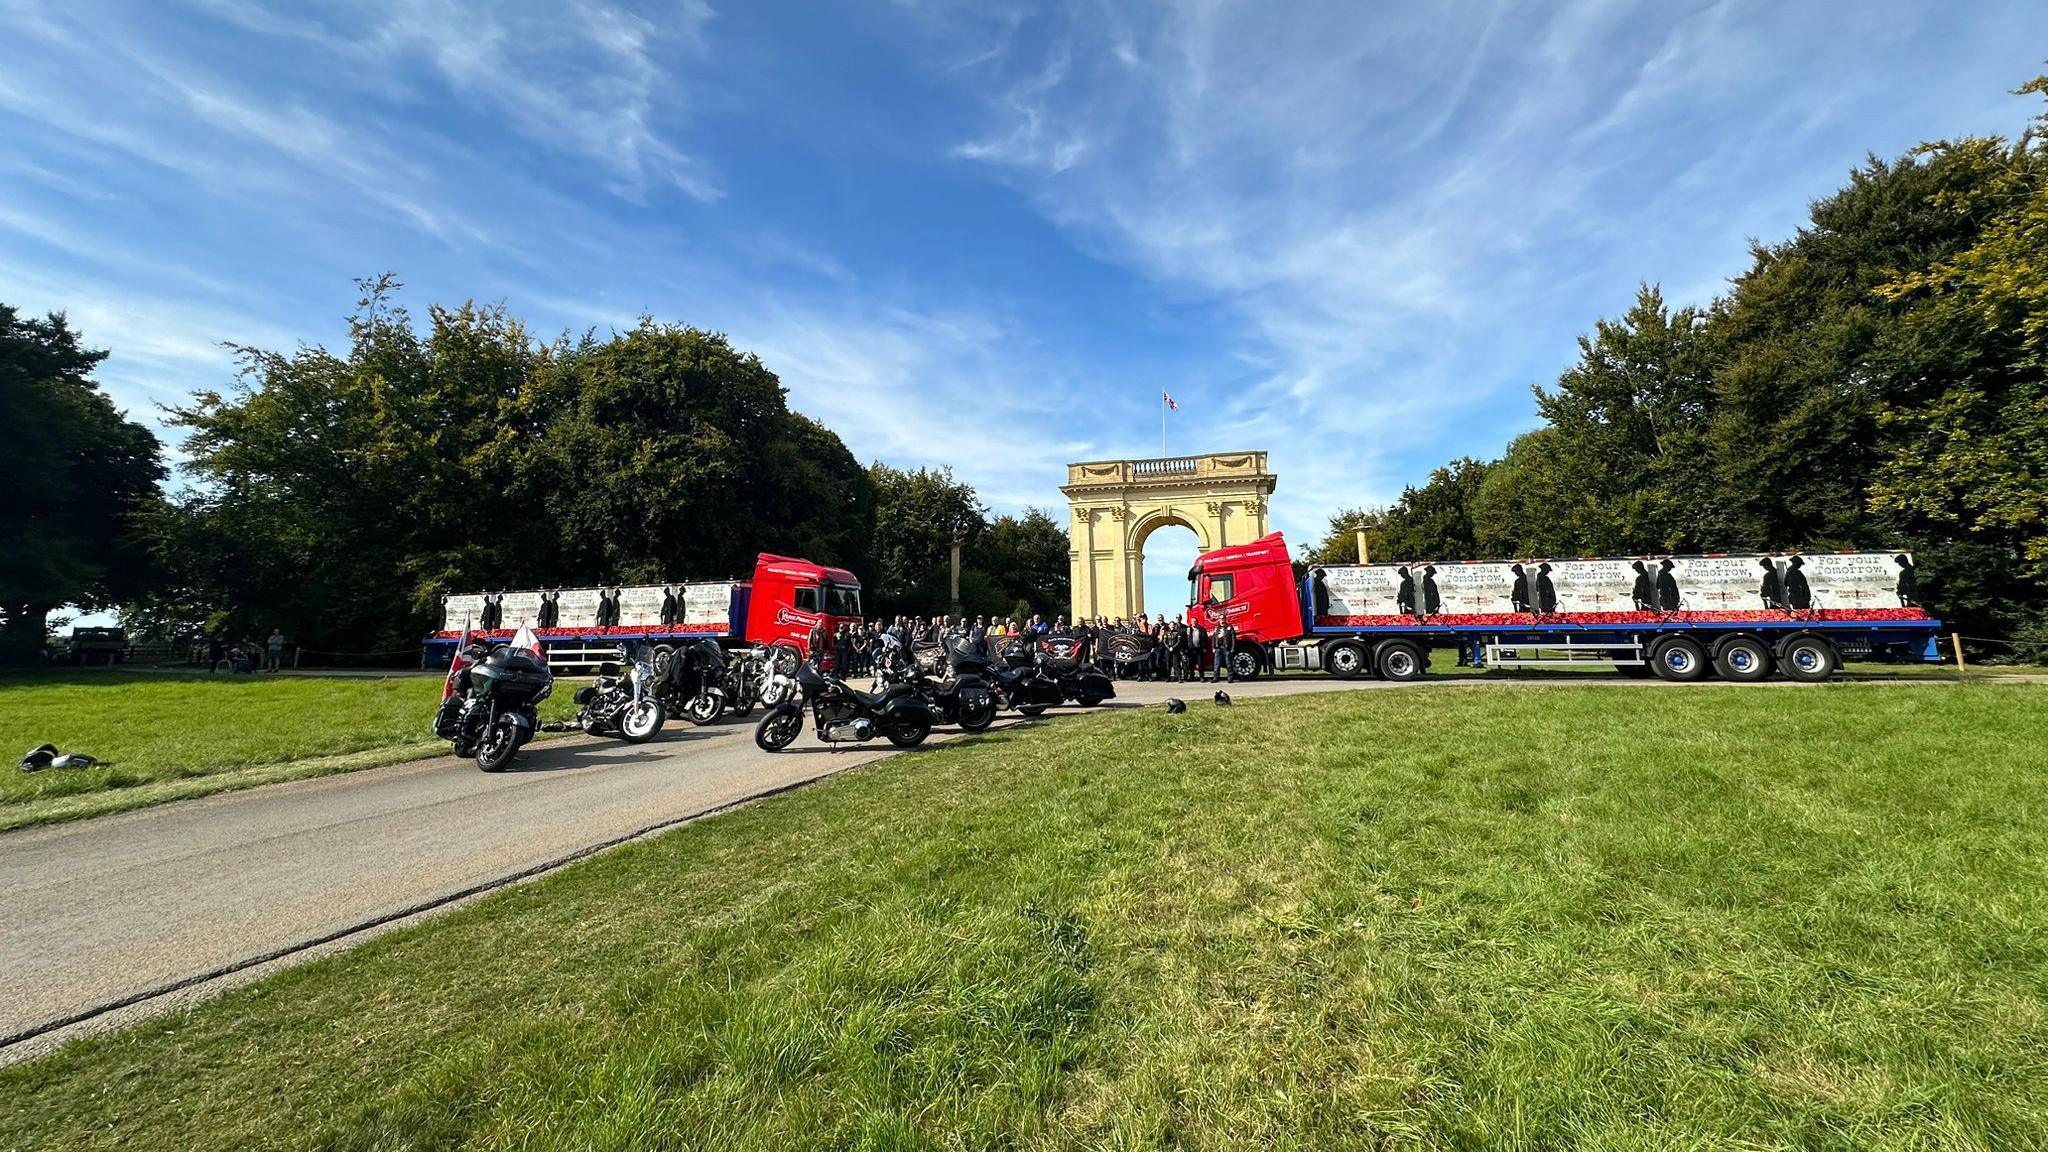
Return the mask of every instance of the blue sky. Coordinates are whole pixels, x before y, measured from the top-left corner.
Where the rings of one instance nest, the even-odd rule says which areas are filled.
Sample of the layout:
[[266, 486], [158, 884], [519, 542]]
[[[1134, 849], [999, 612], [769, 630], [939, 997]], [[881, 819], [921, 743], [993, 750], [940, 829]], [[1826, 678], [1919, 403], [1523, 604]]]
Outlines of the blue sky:
[[[137, 416], [231, 377], [222, 343], [339, 343], [356, 276], [395, 271], [411, 304], [501, 299], [543, 332], [629, 324], [642, 313], [726, 331], [779, 372], [796, 407], [830, 423], [863, 460], [950, 465], [999, 510], [1054, 506], [1068, 461], [1157, 453], [1162, 388], [1182, 402], [1170, 425], [1174, 451], [1266, 448], [1280, 479], [1274, 522], [1301, 541], [1339, 507], [1384, 502], [1456, 454], [1492, 455], [1534, 419], [1528, 389], [1570, 363], [1576, 335], [1626, 306], [1639, 280], [1660, 282], [1673, 302], [1704, 301], [1744, 266], [1748, 238], [1780, 239], [1869, 152], [1892, 156], [1930, 137], [2017, 132], [2033, 108], [2008, 94], [2048, 56], [2048, 4], [1458, 3], [1046, 3], [375, 0], [266, 4], [253, 0], [0, 0], [0, 300], [37, 311], [62, 309], [112, 357], [100, 377]], [[1176, 604], [1193, 537], [1153, 542], [1152, 602]]]

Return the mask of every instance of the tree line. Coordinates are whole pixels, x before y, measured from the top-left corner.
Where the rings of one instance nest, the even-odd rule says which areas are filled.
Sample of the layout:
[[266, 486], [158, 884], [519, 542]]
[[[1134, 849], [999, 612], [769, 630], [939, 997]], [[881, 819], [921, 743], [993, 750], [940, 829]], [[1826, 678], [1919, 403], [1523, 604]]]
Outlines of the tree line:
[[[1809, 221], [1785, 241], [1753, 244], [1748, 268], [1708, 305], [1672, 308], [1654, 285], [1641, 285], [1632, 307], [1579, 339], [1579, 360], [1552, 385], [1534, 388], [1540, 426], [1512, 441], [1498, 459], [1450, 461], [1388, 506], [1338, 513], [1311, 562], [1351, 560], [1360, 529], [1377, 557], [1450, 559], [1798, 549], [1911, 548], [1917, 552], [1923, 600], [1967, 635], [2014, 640], [2033, 658], [2048, 657], [2048, 160], [2045, 115], [2016, 139], [1968, 138], [1925, 145], [1891, 161], [1872, 157], [1839, 189], [1812, 204]], [[2048, 96], [2047, 76], [2020, 91]]]
[[46, 613], [61, 606], [119, 609], [132, 635], [256, 637], [280, 627], [300, 645], [337, 652], [404, 651], [437, 623], [439, 598], [448, 591], [746, 576], [763, 549], [848, 567], [863, 578], [872, 611], [931, 613], [948, 610], [953, 538], [963, 547], [962, 601], [970, 613], [1063, 611], [1067, 570], [1065, 530], [1042, 511], [992, 517], [969, 486], [945, 472], [861, 465], [834, 432], [793, 410], [775, 373], [717, 333], [645, 319], [630, 331], [540, 341], [502, 306], [434, 307], [416, 324], [388, 276], [364, 283], [345, 350], [235, 348], [241, 369], [234, 384], [167, 410], [166, 423], [184, 435], [180, 483], [167, 485], [161, 445], [148, 429], [118, 412], [89, 376], [106, 353], [87, 349], [61, 315], [34, 321], [0, 308], [0, 421], [27, 433], [0, 466], [18, 499], [0, 504], [0, 546], [13, 558], [0, 577], [0, 643], [16, 662], [41, 651]]

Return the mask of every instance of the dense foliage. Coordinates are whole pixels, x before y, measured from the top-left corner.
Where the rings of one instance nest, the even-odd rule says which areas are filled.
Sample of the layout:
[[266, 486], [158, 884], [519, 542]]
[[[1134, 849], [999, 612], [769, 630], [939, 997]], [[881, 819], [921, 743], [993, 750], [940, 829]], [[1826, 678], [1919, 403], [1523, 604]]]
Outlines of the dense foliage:
[[241, 349], [243, 377], [229, 392], [202, 392], [170, 415], [186, 431], [188, 490], [144, 519], [159, 578], [131, 596], [130, 622], [167, 631], [194, 625], [232, 640], [261, 636], [274, 626], [314, 650], [403, 652], [417, 643], [446, 591], [745, 576], [764, 549], [851, 567], [865, 578], [876, 610], [946, 611], [948, 550], [956, 526], [967, 546], [962, 593], [972, 611], [1053, 610], [1065, 600], [1065, 534], [1041, 512], [990, 519], [971, 488], [942, 473], [861, 466], [833, 432], [789, 408], [779, 379], [757, 359], [716, 334], [646, 319], [630, 331], [542, 343], [502, 307], [431, 308], [422, 326], [393, 301], [398, 286], [388, 277], [365, 283], [346, 351]]
[[[1812, 205], [1810, 222], [1786, 242], [1754, 247], [1751, 266], [1709, 307], [1671, 309], [1654, 286], [1642, 287], [1632, 308], [1581, 339], [1579, 363], [1535, 395], [1543, 426], [1513, 441], [1498, 461], [1459, 460], [1405, 491], [1394, 507], [1340, 513], [1313, 559], [1350, 560], [1361, 528], [1375, 557], [1402, 558], [1908, 546], [1920, 552], [1922, 595], [1968, 635], [2038, 637], [2048, 614], [2048, 262], [2048, 160], [2039, 137], [2046, 119], [2016, 141], [1969, 139], [1928, 145], [1894, 161], [1873, 159], [1841, 189]], [[2023, 91], [2048, 94], [2048, 79]]]
[[0, 617], [0, 661], [27, 659], [42, 650], [47, 615], [59, 606], [101, 607], [130, 598], [147, 586], [151, 568], [135, 522], [158, 502], [158, 484], [164, 474], [158, 441], [147, 429], [125, 417], [90, 378], [107, 353], [86, 348], [61, 314], [36, 320], [0, 303], [0, 424], [9, 440], [0, 457]]

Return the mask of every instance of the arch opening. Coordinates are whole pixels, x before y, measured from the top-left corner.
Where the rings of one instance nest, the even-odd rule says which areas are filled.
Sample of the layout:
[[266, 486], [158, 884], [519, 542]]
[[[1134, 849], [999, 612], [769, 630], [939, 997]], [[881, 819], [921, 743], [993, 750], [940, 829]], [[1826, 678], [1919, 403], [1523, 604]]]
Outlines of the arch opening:
[[1185, 518], [1169, 512], [1149, 518], [1134, 529], [1132, 545], [1133, 558], [1138, 577], [1135, 611], [1151, 620], [1163, 614], [1170, 619], [1179, 618], [1186, 606], [1188, 583], [1187, 574], [1198, 556], [1207, 549], [1199, 527]]

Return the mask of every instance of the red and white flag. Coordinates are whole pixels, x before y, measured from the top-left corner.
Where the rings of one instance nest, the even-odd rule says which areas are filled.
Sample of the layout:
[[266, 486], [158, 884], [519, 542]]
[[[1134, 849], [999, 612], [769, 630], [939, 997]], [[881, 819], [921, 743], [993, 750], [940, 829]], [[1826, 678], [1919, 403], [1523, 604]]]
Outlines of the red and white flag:
[[536, 635], [530, 625], [523, 622], [510, 643], [510, 647], [517, 649], [525, 649], [544, 664], [547, 663], [545, 653]]
[[465, 617], [465, 624], [451, 661], [449, 673], [444, 681], [443, 700], [447, 700], [455, 694], [461, 674], [471, 663], [467, 653], [471, 635], [470, 621]]
[[1179, 406], [1169, 393], [1162, 390], [1162, 394], [1163, 402], [1167, 409], [1177, 411]]

